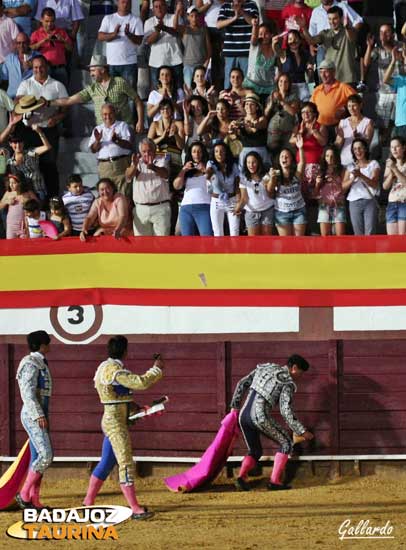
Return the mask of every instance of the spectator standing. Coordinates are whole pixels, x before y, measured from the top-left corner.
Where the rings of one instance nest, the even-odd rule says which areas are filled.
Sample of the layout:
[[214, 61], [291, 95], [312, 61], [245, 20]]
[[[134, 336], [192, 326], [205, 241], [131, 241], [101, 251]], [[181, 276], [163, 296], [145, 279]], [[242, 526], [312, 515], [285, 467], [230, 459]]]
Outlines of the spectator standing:
[[16, 24], [13, 19], [5, 15], [3, 0], [0, 0], [0, 63], [3, 63], [7, 55], [13, 51], [13, 44], [17, 37], [19, 32], [19, 30]]
[[97, 126], [93, 131], [89, 141], [89, 148], [97, 156], [98, 162], [98, 171], [100, 179], [111, 179], [116, 186], [119, 192], [128, 195], [129, 191], [126, 184], [125, 171], [130, 164], [130, 156], [132, 149], [132, 139], [131, 130], [128, 124], [122, 121], [117, 120], [115, 109], [113, 105], [106, 103], [101, 107], [102, 124]]
[[32, 18], [35, 6], [35, 0], [3, 0], [4, 12], [6, 16], [13, 19], [13, 20], [20, 30], [30, 36], [32, 31]]
[[28, 36], [25, 33], [21, 32], [16, 36], [16, 51], [9, 53], [6, 57], [4, 63], [0, 67], [1, 80], [8, 83], [7, 91], [7, 95], [12, 98], [15, 98], [18, 87], [22, 81], [32, 76], [32, 61], [38, 54], [30, 49]]
[[274, 42], [270, 25], [263, 23], [260, 26], [255, 18], [252, 25], [252, 33], [248, 65], [248, 71], [243, 82], [243, 86], [252, 90], [260, 96], [263, 101], [270, 95], [275, 88], [276, 57], [273, 45]]
[[388, 235], [398, 234], [402, 235], [406, 235], [406, 148], [404, 139], [399, 137], [393, 137], [390, 143], [390, 148], [391, 156], [387, 159], [384, 176], [383, 187], [386, 191], [389, 191], [388, 203], [386, 213], [386, 226]]
[[[17, 91], [17, 99], [21, 99], [16, 106], [15, 111], [19, 114], [24, 114], [27, 112], [32, 112], [33, 106], [29, 104], [36, 98], [44, 98], [47, 102], [42, 108], [34, 112], [35, 116], [31, 116], [26, 122], [29, 127], [35, 124], [42, 128], [45, 135], [52, 147], [50, 151], [41, 156], [40, 163], [40, 167], [44, 177], [49, 196], [56, 196], [59, 192], [59, 177], [56, 163], [59, 146], [59, 133], [57, 125], [66, 117], [66, 109], [51, 105], [51, 101], [65, 100], [68, 96], [65, 86], [60, 82], [52, 78], [48, 73], [48, 64], [46, 59], [42, 55], [33, 59], [33, 76], [26, 80], [22, 81]], [[35, 135], [34, 145], [38, 144], [38, 136]], [[23, 97], [21, 96], [31, 96], [31, 98]]]
[[143, 104], [135, 90], [122, 77], [112, 77], [109, 73], [109, 69], [105, 56], [101, 55], [96, 55], [91, 58], [89, 67], [90, 75], [94, 82], [79, 92], [67, 98], [54, 101], [51, 104], [66, 107], [76, 104], [86, 103], [92, 101], [94, 101], [96, 122], [99, 124], [103, 123], [101, 116], [101, 107], [106, 102], [115, 106], [117, 118], [125, 122], [130, 125], [133, 123], [133, 115], [129, 103], [129, 99], [135, 102], [137, 114], [137, 121], [135, 125], [135, 129], [136, 133], [142, 133], [144, 128], [144, 115]]
[[73, 174], [68, 178], [67, 190], [62, 197], [62, 200], [70, 218], [72, 227], [72, 236], [79, 236], [83, 226], [83, 223], [89, 211], [94, 200], [94, 195], [88, 187], [83, 186], [81, 175]]
[[314, 89], [310, 102], [316, 104], [319, 114], [318, 122], [323, 125], [327, 126], [329, 131], [329, 141], [335, 141], [335, 128], [339, 121], [345, 114], [345, 107], [349, 96], [354, 95], [355, 91], [352, 87], [347, 84], [341, 82], [336, 79], [336, 68], [334, 62], [325, 60], [320, 64], [319, 71], [321, 79], [321, 84]]
[[395, 125], [393, 135], [402, 137], [406, 137], [406, 74], [398, 74], [393, 76], [397, 63], [400, 62], [404, 65], [406, 65], [406, 51], [404, 46], [400, 52], [395, 46], [392, 50], [392, 56], [391, 61], [384, 75], [384, 84], [388, 84], [396, 94]]
[[6, 234], [6, 238], [8, 239], [21, 238], [24, 234], [24, 213], [23, 206], [26, 201], [32, 199], [36, 200], [37, 198], [35, 194], [30, 190], [24, 175], [20, 172], [15, 171], [6, 175], [7, 189], [0, 202], [0, 209], [7, 209]]
[[110, 75], [123, 77], [135, 90], [137, 86], [137, 77], [138, 73], [137, 56], [138, 46], [141, 44], [144, 32], [141, 19], [131, 13], [131, 0], [118, 0], [116, 13], [104, 16], [98, 34], [98, 40], [106, 43], [106, 54], [107, 62], [110, 67]]
[[224, 45], [223, 52], [225, 63], [224, 73], [225, 77], [224, 85], [226, 90], [230, 84], [230, 73], [232, 68], [239, 67], [244, 75], [248, 73], [248, 60], [251, 40], [253, 20], [259, 18], [258, 9], [256, 3], [250, 0], [234, 0], [231, 2], [225, 2], [220, 9], [217, 22], [217, 29], [224, 31]]
[[175, 74], [176, 85], [181, 86], [183, 82], [183, 58], [178, 38], [178, 27], [180, 15], [183, 7], [179, 1], [176, 5], [175, 14], [167, 14], [167, 6], [164, 0], [153, 0], [153, 16], [146, 20], [144, 27], [145, 39], [146, 43], [150, 46], [149, 66], [151, 67], [151, 81], [152, 87], [156, 87], [158, 78], [158, 69], [163, 65], [171, 66]]
[[139, 145], [139, 155], [133, 155], [131, 165], [126, 172], [127, 182], [132, 182], [132, 197], [135, 205], [133, 211], [133, 227], [135, 236], [169, 236], [171, 226], [171, 207], [170, 202], [171, 196], [168, 183], [169, 173], [169, 163], [166, 155], [156, 155], [156, 144], [146, 137]]
[[67, 54], [73, 50], [73, 43], [66, 31], [55, 26], [55, 11], [51, 8], [44, 8], [41, 17], [41, 27], [31, 35], [31, 49], [37, 51], [47, 59], [49, 66], [51, 76], [63, 83], [66, 88], [68, 84], [67, 61]]
[[180, 33], [184, 49], [183, 60], [183, 71], [184, 83], [191, 88], [193, 74], [195, 66], [201, 66], [208, 67], [212, 54], [212, 52], [209, 35], [206, 27], [200, 24], [199, 16], [199, 12], [196, 6], [190, 6], [187, 10], [188, 25], [180, 29]]
[[224, 62], [222, 54], [223, 39], [221, 31], [217, 27], [217, 21], [220, 10], [225, 0], [195, 0], [195, 5], [198, 9], [200, 14], [204, 14], [204, 20], [208, 31], [212, 49], [211, 66], [211, 80], [218, 91], [224, 88]]
[[312, 9], [304, 3], [304, 0], [296, 0], [286, 5], [283, 9], [281, 15], [285, 31], [292, 30], [299, 30], [296, 20], [296, 17], [303, 18], [305, 19], [307, 27], [309, 26], [312, 13]]

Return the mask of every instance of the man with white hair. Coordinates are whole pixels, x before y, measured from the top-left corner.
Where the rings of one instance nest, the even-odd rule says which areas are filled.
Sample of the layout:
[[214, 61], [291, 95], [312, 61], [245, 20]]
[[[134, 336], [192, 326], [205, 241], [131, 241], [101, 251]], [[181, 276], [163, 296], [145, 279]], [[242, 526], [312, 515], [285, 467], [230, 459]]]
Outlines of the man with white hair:
[[133, 212], [133, 218], [134, 234], [138, 236], [166, 236], [170, 234], [171, 216], [170, 195], [168, 179], [169, 173], [169, 159], [163, 155], [156, 156], [156, 144], [151, 140], [145, 137], [139, 145], [139, 154], [133, 154], [131, 165], [126, 172], [127, 182], [132, 182], [134, 207]]
[[130, 126], [125, 122], [117, 120], [116, 109], [112, 104], [106, 103], [101, 107], [101, 114], [103, 123], [97, 126], [93, 131], [89, 141], [89, 146], [92, 152], [97, 155], [98, 163], [98, 171], [100, 179], [109, 178], [115, 183], [120, 193], [127, 194], [125, 172], [130, 163], [130, 156], [132, 148], [132, 138]]

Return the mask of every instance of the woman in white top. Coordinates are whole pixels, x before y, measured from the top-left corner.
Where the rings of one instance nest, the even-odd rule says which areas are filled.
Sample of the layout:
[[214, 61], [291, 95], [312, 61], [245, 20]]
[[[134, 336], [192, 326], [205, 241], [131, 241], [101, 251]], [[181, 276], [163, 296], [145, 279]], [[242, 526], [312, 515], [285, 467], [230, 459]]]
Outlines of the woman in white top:
[[186, 156], [186, 161], [184, 166], [176, 179], [174, 180], [173, 185], [176, 190], [185, 189], [179, 215], [180, 230], [182, 236], [192, 236], [196, 235], [205, 236], [212, 236], [213, 232], [210, 215], [210, 206], [211, 198], [207, 188], [206, 173], [206, 165], [208, 158], [207, 150], [201, 142], [194, 142], [190, 146]]
[[243, 174], [241, 177], [240, 184], [241, 197], [237, 205], [234, 210], [235, 214], [240, 214], [243, 208], [245, 211], [245, 221], [248, 231], [248, 236], [267, 235], [271, 236], [274, 216], [274, 194], [275, 188], [268, 173], [266, 171], [261, 157], [256, 151], [248, 153], [244, 161]]
[[391, 139], [390, 146], [391, 156], [386, 162], [386, 166], [384, 175], [383, 188], [390, 191], [386, 213], [386, 226], [388, 235], [393, 235], [397, 234], [406, 235], [406, 145], [404, 139], [400, 137], [395, 137]]
[[349, 202], [349, 208], [351, 221], [355, 235], [368, 235], [376, 233], [378, 214], [378, 203], [376, 198], [379, 193], [379, 188], [380, 166], [376, 160], [369, 160], [369, 151], [368, 144], [363, 138], [356, 138], [352, 144], [351, 149], [354, 162], [347, 167], [342, 185], [344, 191], [348, 191], [347, 199]]
[[374, 131], [374, 124], [372, 120], [362, 114], [362, 99], [359, 95], [355, 94], [349, 97], [347, 101], [347, 108], [350, 114], [349, 117], [341, 120], [337, 128], [337, 133], [336, 144], [341, 150], [341, 162], [344, 167], [348, 167], [353, 161], [351, 146], [355, 138], [364, 138], [369, 145], [372, 139]]
[[177, 89], [176, 85], [175, 76], [172, 68], [168, 66], [162, 66], [159, 70], [157, 89], [150, 92], [147, 102], [147, 116], [155, 121], [160, 120], [161, 116], [159, 108], [159, 105], [162, 99], [171, 99], [175, 109], [175, 119], [180, 120], [183, 118], [182, 108], [185, 97], [183, 90], [180, 88]]

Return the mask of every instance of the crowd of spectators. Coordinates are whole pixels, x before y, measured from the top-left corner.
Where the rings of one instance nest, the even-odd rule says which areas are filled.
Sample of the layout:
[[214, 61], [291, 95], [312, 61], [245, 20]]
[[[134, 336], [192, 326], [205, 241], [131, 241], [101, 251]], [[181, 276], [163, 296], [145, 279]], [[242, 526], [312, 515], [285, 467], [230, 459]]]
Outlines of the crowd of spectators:
[[[79, 30], [85, 16], [78, 0], [0, 0], [0, 171], [3, 187], [0, 203], [1, 222], [5, 238], [25, 238], [78, 236], [84, 241], [91, 235], [159, 235], [314, 235], [375, 234], [386, 224], [387, 234], [406, 234], [406, 41], [406, 2], [339, 2], [335, 0], [268, 0], [262, 5], [253, 0], [142, 0], [139, 17], [132, 12], [131, 0], [117, 0], [116, 8], [102, 19], [96, 40], [105, 44], [105, 54], [95, 53], [87, 65], [93, 83], [72, 94], [71, 71], [81, 64]], [[93, 191], [83, 184], [82, 174], [71, 174], [67, 182], [60, 181], [57, 162], [61, 135], [68, 138], [76, 125], [71, 105], [93, 102], [96, 126], [88, 137], [88, 151], [97, 158], [99, 182]]]

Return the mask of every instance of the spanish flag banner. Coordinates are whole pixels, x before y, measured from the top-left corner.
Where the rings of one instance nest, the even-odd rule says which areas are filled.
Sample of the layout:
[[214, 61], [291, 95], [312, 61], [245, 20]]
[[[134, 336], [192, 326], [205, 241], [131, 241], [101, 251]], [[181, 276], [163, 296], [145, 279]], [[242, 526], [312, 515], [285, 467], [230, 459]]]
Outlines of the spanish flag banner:
[[90, 238], [85, 244], [75, 237], [54, 241], [46, 239], [0, 241], [0, 308], [18, 308], [63, 306], [73, 303], [99, 305], [109, 304], [126, 305], [199, 306], [285, 306], [308, 307], [406, 305], [406, 239], [402, 236], [379, 236], [357, 237], [226, 237], [222, 238], [190, 237], [138, 237], [116, 240], [111, 237]]

